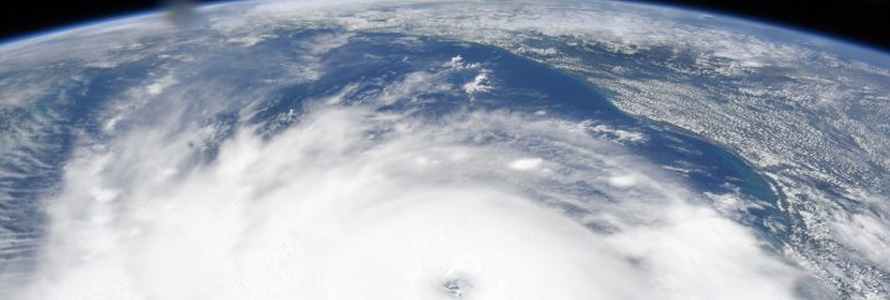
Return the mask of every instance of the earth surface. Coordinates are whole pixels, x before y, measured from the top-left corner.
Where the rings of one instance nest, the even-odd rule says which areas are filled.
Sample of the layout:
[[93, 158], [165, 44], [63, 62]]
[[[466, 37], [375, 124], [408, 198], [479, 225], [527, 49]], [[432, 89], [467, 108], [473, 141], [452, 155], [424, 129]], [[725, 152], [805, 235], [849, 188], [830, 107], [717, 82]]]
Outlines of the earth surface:
[[890, 55], [811, 34], [685, 9], [612, 2], [572, 1], [550, 2], [336, 2], [233, 2], [200, 7], [189, 13], [151, 13], [63, 30], [0, 45], [0, 297], [8, 299], [877, 299], [890, 296]]

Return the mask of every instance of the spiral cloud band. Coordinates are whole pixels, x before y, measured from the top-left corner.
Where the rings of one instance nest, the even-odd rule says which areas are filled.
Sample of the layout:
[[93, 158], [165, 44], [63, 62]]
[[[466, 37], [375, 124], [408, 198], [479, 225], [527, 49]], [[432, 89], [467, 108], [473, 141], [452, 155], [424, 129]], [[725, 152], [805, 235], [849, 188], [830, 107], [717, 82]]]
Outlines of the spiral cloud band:
[[495, 299], [790, 299], [797, 272], [762, 250], [752, 233], [707, 208], [690, 202], [690, 193], [643, 161], [606, 142], [593, 139], [574, 123], [505, 112], [463, 112], [435, 123], [405, 114], [377, 112], [366, 108], [316, 104], [300, 123], [269, 139], [258, 137], [250, 127], [242, 128], [220, 147], [217, 159], [206, 165], [190, 166], [196, 135], [138, 129], [107, 148], [83, 148], [66, 170], [66, 186], [50, 207], [52, 225], [39, 271], [41, 279], [23, 289], [21, 299], [250, 299]]

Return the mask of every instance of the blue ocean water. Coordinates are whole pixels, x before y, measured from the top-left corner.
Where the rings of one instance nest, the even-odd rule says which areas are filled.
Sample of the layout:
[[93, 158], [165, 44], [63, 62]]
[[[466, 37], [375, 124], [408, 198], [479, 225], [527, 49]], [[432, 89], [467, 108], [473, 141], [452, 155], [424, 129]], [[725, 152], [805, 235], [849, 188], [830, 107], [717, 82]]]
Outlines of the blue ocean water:
[[[777, 248], [782, 244], [789, 221], [780, 211], [782, 203], [767, 180], [741, 159], [717, 144], [666, 124], [653, 122], [621, 112], [591, 84], [541, 64], [494, 47], [464, 42], [391, 34], [364, 33], [351, 36], [347, 44], [319, 55], [303, 45], [306, 41], [326, 34], [339, 34], [334, 29], [309, 29], [297, 31], [276, 32], [278, 37], [265, 40], [248, 49], [237, 45], [215, 46], [193, 45], [176, 50], [183, 54], [202, 52], [201, 59], [173, 64], [164, 58], [155, 56], [106, 69], [91, 69], [81, 75], [82, 79], [61, 86], [31, 107], [22, 122], [50, 119], [52, 124], [43, 128], [38, 141], [45, 145], [40, 152], [27, 152], [47, 168], [36, 178], [5, 178], [3, 184], [8, 189], [20, 192], [4, 211], [22, 214], [0, 220], [0, 226], [22, 233], [40, 233], [45, 220], [42, 199], [48, 199], [59, 187], [64, 166], [81, 136], [97, 140], [112, 139], [114, 134], [103, 130], [99, 114], [129, 89], [143, 83], [152, 72], [168, 67], [185, 74], [179, 80], [183, 86], [202, 87], [201, 81], [223, 82], [248, 95], [251, 89], [273, 85], [275, 92], [258, 99], [236, 95], [225, 97], [207, 94], [199, 89], [180, 91], [194, 100], [178, 104], [200, 118], [189, 121], [204, 124], [218, 124], [230, 129], [240, 124], [258, 125], [261, 134], [270, 137], [298, 121], [308, 103], [343, 93], [343, 105], [376, 105], [379, 111], [409, 111], [418, 117], [432, 120], [471, 110], [502, 110], [531, 115], [545, 110], [546, 117], [581, 123], [585, 122], [642, 134], [647, 138], [637, 142], [619, 142], [622, 146], [658, 165], [667, 166], [682, 166], [684, 170], [668, 169], [680, 180], [699, 191], [717, 194], [736, 193], [761, 205], [747, 210], [745, 219], [739, 220], [753, 227]], [[465, 93], [432, 90], [416, 92], [411, 100], [381, 104], [368, 101], [387, 92], [386, 87], [415, 72], [433, 72], [458, 55], [467, 63], [477, 63], [490, 74], [491, 91], [474, 94], [470, 100]], [[317, 56], [314, 61], [323, 71], [316, 79], [279, 84], [269, 81], [294, 76], [284, 67], [289, 63], [306, 64], [306, 56]], [[235, 133], [231, 129], [209, 141], [197, 163], [214, 161], [219, 144]], [[457, 86], [473, 81], [478, 72], [454, 72], [444, 79]], [[257, 112], [245, 121], [237, 113], [243, 106], [259, 101]], [[130, 121], [150, 124], [157, 121], [149, 103], [147, 112]], [[210, 103], [230, 108], [210, 116], [199, 114]], [[11, 169], [29, 167], [6, 160], [0, 160], [3, 167]], [[615, 140], [614, 136], [590, 131], [599, 139]], [[118, 133], [127, 131], [128, 123], [119, 125]]]

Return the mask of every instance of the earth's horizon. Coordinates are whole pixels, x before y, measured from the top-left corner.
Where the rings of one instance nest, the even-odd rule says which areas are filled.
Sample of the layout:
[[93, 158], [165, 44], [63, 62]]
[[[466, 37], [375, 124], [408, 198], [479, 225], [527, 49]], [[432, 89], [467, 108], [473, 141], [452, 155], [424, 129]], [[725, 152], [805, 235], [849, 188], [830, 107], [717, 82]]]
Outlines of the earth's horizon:
[[503, 2], [491, 1], [251, 1], [203, 5], [185, 17], [150, 11], [0, 42], [0, 299], [592, 299], [882, 299], [890, 296], [890, 56], [878, 49], [788, 28], [684, 8], [604, 1]]

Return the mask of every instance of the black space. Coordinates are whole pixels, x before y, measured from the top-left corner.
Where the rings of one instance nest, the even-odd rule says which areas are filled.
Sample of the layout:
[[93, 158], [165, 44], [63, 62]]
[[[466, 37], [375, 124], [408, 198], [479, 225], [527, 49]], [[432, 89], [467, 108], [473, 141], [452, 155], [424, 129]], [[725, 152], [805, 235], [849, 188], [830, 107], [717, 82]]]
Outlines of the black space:
[[52, 1], [30, 0], [16, 0], [4, 2], [0, 8], [0, 39], [5, 40], [36, 34], [45, 31], [90, 21], [99, 20], [112, 16], [120, 15], [122, 13], [143, 11], [157, 6], [155, 1], [111, 1], [89, 0]]
[[[748, 0], [714, 1], [690, 0], [636, 0], [642, 2], [676, 5], [699, 9], [719, 14], [728, 14], [814, 32], [890, 51], [890, 0], [847, 0], [829, 1], [785, 0]], [[162, 7], [162, 1], [126, 0], [79, 0], [57, 1], [33, 0], [6, 1], [0, 8], [0, 41], [4, 41], [76, 24], [145, 11]], [[213, 2], [204, 0], [197, 3]]]
[[890, 0], [843, 0], [829, 1], [807, 0], [742, 0], [720, 1], [686, 0], [639, 0], [635, 2], [641, 2], [682, 6], [720, 14], [726, 14], [811, 32], [876, 48], [882, 48], [886, 51], [890, 51], [890, 5]]

